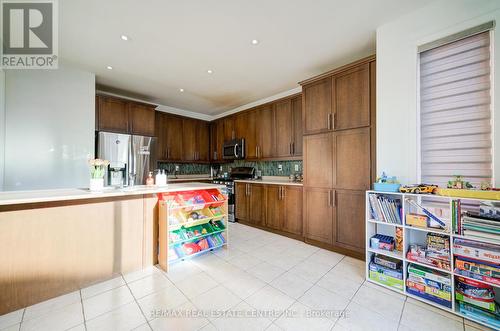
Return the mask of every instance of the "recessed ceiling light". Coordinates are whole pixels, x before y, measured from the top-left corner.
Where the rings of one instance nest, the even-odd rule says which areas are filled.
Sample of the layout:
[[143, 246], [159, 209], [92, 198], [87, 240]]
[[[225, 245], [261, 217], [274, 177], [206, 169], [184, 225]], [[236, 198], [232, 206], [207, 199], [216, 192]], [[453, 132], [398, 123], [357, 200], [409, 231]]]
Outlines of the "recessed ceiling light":
[[124, 35], [121, 35], [121, 39], [125, 41], [127, 41], [129, 39], [128, 36]]
[[112, 66], [108, 66], [106, 67], [108, 70], [112, 70], [114, 68]]
[[208, 70], [207, 71], [208, 74], [212, 74], [214, 72], [210, 69]]
[[254, 39], [250, 42], [254, 45], [256, 45], [260, 42], [256, 39]]
[[182, 88], [179, 89], [180, 92], [184, 92], [184, 89]]

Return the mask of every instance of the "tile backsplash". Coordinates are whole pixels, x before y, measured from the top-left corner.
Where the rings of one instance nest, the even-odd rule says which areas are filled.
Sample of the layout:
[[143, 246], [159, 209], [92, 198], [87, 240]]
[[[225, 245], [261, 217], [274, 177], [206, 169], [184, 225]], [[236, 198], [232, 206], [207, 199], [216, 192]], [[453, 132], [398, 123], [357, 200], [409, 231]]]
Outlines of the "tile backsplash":
[[176, 175], [183, 175], [206, 174], [210, 174], [210, 165], [208, 164], [181, 163], [174, 163], [158, 162], [158, 168], [166, 170], [168, 175], [174, 174], [175, 170], [175, 166], [177, 165], [179, 166], [179, 170]]
[[[256, 168], [256, 170], [261, 170], [263, 176], [288, 176], [295, 173], [295, 167], [297, 164], [299, 171], [297, 172], [302, 172], [302, 161], [255, 161], [235, 160], [234, 162], [221, 164], [222, 170], [224, 172], [230, 172], [230, 168], [244, 166], [251, 166]], [[207, 164], [176, 163], [170, 163], [160, 162], [157, 166], [161, 169], [165, 169], [168, 174], [174, 174], [175, 166], [178, 165], [179, 169], [177, 175], [209, 174], [211, 165]], [[282, 171], [279, 170], [280, 163], [282, 167]], [[218, 167], [214, 163], [213, 167]]]

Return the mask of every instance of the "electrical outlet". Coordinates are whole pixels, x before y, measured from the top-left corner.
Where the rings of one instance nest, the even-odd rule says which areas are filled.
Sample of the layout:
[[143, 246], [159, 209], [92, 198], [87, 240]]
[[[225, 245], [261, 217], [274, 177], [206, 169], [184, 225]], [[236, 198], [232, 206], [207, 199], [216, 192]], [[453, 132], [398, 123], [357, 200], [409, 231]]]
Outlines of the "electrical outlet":
[[283, 170], [282, 164], [278, 164], [278, 171], [280, 172], [284, 171]]
[[299, 171], [299, 165], [297, 164], [295, 164], [294, 168], [296, 173], [297, 172]]
[[180, 169], [179, 165], [175, 165], [175, 170], [177, 173]]

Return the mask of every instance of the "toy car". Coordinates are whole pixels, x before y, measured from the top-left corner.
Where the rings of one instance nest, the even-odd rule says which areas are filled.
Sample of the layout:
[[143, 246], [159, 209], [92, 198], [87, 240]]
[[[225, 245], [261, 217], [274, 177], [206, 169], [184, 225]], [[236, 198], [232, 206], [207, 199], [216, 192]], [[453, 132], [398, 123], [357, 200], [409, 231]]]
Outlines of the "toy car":
[[434, 193], [434, 192], [438, 187], [437, 185], [425, 184], [414, 184], [412, 185], [407, 185], [400, 187], [400, 192], [403, 193], [412, 193], [416, 194], [425, 193]]

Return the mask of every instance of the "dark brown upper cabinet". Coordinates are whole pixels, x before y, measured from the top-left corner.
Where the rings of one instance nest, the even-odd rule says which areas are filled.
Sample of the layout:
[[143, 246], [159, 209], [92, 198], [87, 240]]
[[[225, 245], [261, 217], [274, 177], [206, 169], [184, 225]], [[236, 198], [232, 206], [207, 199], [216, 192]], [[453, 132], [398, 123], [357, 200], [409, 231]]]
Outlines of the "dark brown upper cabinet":
[[302, 96], [299, 96], [292, 98], [291, 103], [292, 109], [293, 133], [292, 148], [294, 156], [302, 156], [303, 148], [303, 127], [302, 122], [303, 124], [302, 115], [303, 117], [302, 110]]
[[217, 120], [210, 123], [210, 157], [211, 161], [219, 162], [223, 161], [223, 154], [224, 132], [224, 120]]
[[317, 81], [303, 87], [304, 107], [304, 119], [303, 128], [304, 134], [314, 134], [326, 132], [332, 130], [332, 78], [329, 77], [324, 79]]
[[129, 133], [128, 101], [115, 98], [103, 96], [98, 96], [96, 106], [97, 110], [96, 114], [98, 119], [97, 122], [97, 131], [106, 131], [122, 133]]
[[182, 138], [183, 140], [182, 118], [174, 115], [166, 114], [168, 113], [156, 112], [156, 126], [157, 148], [157, 159], [164, 161], [180, 161], [183, 159]]
[[96, 98], [96, 129], [99, 131], [104, 131], [149, 136], [155, 136], [155, 106], [135, 102], [108, 96], [97, 95]]
[[334, 76], [332, 81], [333, 85], [333, 120], [332, 125], [334, 130], [341, 130], [370, 126], [370, 71], [369, 64], [367, 63], [350, 70], [338, 74]]
[[258, 145], [257, 148], [257, 156], [259, 159], [272, 158], [275, 154], [274, 139], [277, 134], [273, 127], [274, 121], [274, 113], [272, 105], [267, 104], [259, 107], [256, 123], [256, 129]]
[[131, 134], [146, 136], [155, 136], [155, 108], [150, 106], [145, 105], [136, 103], [129, 103], [129, 109], [130, 131]]
[[292, 104], [291, 99], [284, 99], [286, 100], [279, 101], [274, 104], [274, 109], [275, 131], [276, 132], [275, 139], [275, 157], [285, 157], [293, 155], [292, 145], [293, 139], [293, 127]]
[[237, 138], [245, 138], [245, 159], [257, 159], [258, 152], [258, 148], [256, 127], [256, 123], [258, 112], [255, 110], [239, 113], [235, 116], [234, 123], [236, 135]]

